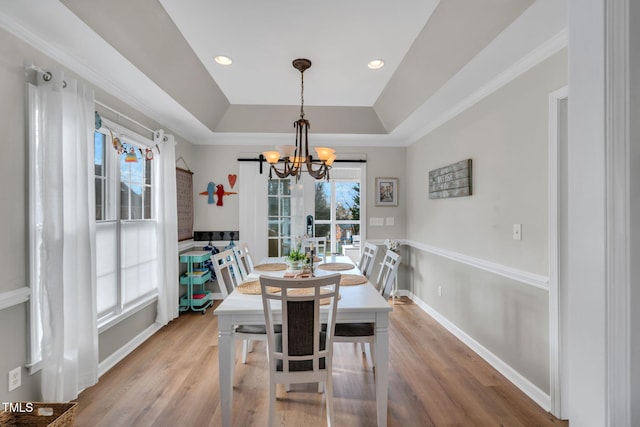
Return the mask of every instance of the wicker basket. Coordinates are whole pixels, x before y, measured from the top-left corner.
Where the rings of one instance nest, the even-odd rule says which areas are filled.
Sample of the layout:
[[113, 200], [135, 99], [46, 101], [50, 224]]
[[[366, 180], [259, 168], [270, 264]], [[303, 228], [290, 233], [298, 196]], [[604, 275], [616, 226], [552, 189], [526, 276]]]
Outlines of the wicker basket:
[[20, 403], [21, 411], [8, 412], [0, 411], [0, 427], [70, 427], [74, 426], [77, 413], [77, 403], [73, 402], [67, 403], [20, 402], [13, 402], [16, 404]]

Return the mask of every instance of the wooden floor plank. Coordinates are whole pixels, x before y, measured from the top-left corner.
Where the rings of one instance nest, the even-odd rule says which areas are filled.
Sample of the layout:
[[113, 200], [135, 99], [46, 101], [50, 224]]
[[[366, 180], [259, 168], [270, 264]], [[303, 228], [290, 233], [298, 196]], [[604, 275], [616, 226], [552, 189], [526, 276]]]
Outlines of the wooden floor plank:
[[[566, 422], [558, 420], [542, 409], [478, 356], [407, 299], [400, 298], [390, 316], [390, 348], [388, 425], [393, 426], [567, 426]], [[102, 377], [97, 385], [84, 391], [78, 398], [79, 408], [76, 426], [196, 427], [219, 426], [221, 418], [219, 403], [217, 317], [208, 313], [185, 313], [158, 332]], [[336, 424], [352, 427], [369, 427], [376, 423], [375, 376], [369, 351], [363, 354], [359, 346], [339, 342], [334, 349], [334, 408]], [[268, 374], [264, 341], [255, 343], [247, 365], [237, 362], [234, 380], [233, 420], [236, 426], [264, 426], [268, 416]], [[324, 394], [318, 394], [316, 385], [296, 385], [288, 393], [278, 386], [276, 407], [278, 425], [312, 427], [326, 425]], [[237, 354], [239, 360], [240, 346], [238, 342]]]

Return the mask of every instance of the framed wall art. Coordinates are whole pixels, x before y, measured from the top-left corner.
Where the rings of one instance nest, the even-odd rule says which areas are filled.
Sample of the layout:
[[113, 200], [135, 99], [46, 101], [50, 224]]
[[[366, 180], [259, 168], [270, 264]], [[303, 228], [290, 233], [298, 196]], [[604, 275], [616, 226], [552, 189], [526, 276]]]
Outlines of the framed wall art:
[[385, 178], [377, 177], [375, 187], [375, 202], [376, 206], [398, 206], [398, 178]]
[[440, 168], [429, 171], [429, 199], [439, 199], [468, 196], [472, 196], [472, 159], [466, 159]]

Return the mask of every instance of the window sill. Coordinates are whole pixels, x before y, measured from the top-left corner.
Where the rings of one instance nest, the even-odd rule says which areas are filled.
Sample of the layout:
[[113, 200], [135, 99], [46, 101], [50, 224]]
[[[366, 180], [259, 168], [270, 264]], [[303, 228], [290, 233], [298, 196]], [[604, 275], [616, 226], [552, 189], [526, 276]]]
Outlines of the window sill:
[[103, 319], [98, 323], [98, 334], [100, 334], [136, 313], [142, 310], [152, 304], [157, 302], [158, 297], [157, 292], [143, 298], [120, 313], [116, 315]]
[[181, 252], [191, 249], [196, 246], [195, 241], [192, 239], [188, 240], [179, 241], [178, 244], [178, 251]]

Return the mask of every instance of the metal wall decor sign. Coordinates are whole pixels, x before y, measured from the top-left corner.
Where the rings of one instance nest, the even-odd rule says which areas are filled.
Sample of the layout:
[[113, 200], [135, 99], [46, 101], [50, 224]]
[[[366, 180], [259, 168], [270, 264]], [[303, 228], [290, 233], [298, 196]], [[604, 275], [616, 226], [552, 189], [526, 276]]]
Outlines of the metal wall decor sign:
[[429, 199], [436, 199], [458, 197], [468, 196], [472, 195], [472, 182], [471, 178], [472, 164], [472, 159], [467, 159], [441, 168], [435, 169], [429, 172]]

